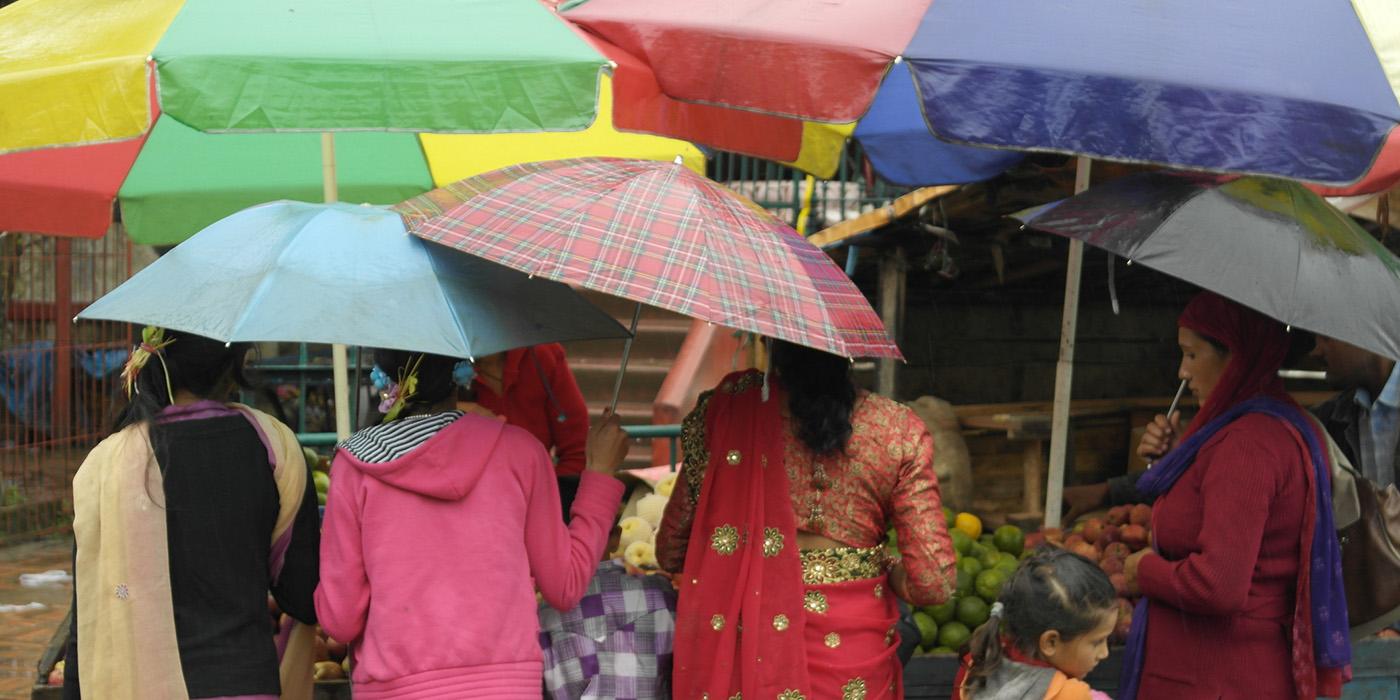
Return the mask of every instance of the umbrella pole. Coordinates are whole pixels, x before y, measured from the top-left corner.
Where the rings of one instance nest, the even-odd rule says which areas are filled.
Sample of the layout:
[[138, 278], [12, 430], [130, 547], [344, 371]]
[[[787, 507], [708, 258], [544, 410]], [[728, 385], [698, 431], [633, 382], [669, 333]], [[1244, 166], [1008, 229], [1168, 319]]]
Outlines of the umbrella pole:
[[[338, 441], [349, 437], [351, 428], [348, 356], [346, 344], [332, 344], [335, 416], [335, 429]], [[338, 195], [333, 132], [323, 132], [321, 145], [324, 201], [330, 203], [338, 201]]]
[[625, 372], [634, 338], [636, 333], [642, 308], [640, 301], [636, 306], [630, 325], [630, 335], [625, 341], [620, 365], [614, 388], [613, 396], [610, 405], [610, 412], [615, 412], [618, 402]]
[[[1049, 469], [1047, 480], [1044, 521], [1046, 527], [1060, 526], [1065, 471], [1067, 458], [1069, 419], [1078, 306], [1083, 255], [1083, 241], [1071, 238], [1068, 254], [1062, 324], [1052, 417]], [[1089, 188], [1091, 159], [1079, 156], [1076, 167], [1075, 195]]]

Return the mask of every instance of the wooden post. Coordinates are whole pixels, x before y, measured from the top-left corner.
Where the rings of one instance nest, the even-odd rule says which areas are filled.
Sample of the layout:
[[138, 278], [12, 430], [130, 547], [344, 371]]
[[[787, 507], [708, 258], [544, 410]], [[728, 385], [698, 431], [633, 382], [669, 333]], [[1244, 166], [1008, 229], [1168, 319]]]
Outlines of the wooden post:
[[[903, 291], [906, 277], [905, 253], [902, 248], [897, 247], [892, 251], [881, 258], [879, 272], [881, 318], [890, 337], [897, 342], [900, 336], [900, 321], [902, 314]], [[877, 393], [889, 397], [895, 397], [896, 385], [897, 360], [893, 358], [883, 358], [879, 361], [877, 379]]]
[[[1083, 242], [1077, 239], [1071, 239], [1068, 254], [1061, 335], [1057, 366], [1051, 431], [1050, 458], [1044, 509], [1046, 527], [1056, 527], [1060, 525], [1063, 488], [1067, 457], [1069, 419], [1078, 306], [1083, 255]], [[1091, 159], [1079, 156], [1076, 169], [1075, 194], [1081, 193], [1089, 187]]]
[[[335, 429], [338, 440], [345, 440], [351, 433], [351, 428], [348, 356], [347, 346], [343, 344], [333, 344], [332, 349], [335, 414]], [[338, 194], [333, 132], [323, 132], [322, 137], [323, 199], [328, 203], [338, 202]]]
[[72, 336], [74, 309], [72, 297], [72, 239], [67, 237], [55, 238], [54, 271], [54, 304], [52, 318], [55, 328], [54, 347], [54, 374], [52, 380], [53, 392], [52, 396], [51, 433], [54, 438], [61, 439], [69, 436], [72, 420]]

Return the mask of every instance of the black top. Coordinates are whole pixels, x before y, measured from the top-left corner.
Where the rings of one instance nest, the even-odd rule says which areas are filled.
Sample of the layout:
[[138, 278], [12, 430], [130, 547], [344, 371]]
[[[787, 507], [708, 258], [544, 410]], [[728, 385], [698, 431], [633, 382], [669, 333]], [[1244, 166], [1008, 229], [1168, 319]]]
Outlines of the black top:
[[[264, 443], [246, 418], [240, 415], [163, 423], [156, 431], [157, 459], [164, 476], [170, 576], [176, 632], [183, 674], [191, 698], [281, 693], [277, 659], [267, 604], [269, 590], [282, 610], [302, 622], [315, 623], [313, 593], [319, 578], [319, 519], [316, 495], [309, 475], [278, 581], [272, 584], [269, 568], [271, 538], [279, 508], [279, 497]], [[65, 670], [65, 698], [80, 698], [77, 656], [77, 612], [70, 635]]]

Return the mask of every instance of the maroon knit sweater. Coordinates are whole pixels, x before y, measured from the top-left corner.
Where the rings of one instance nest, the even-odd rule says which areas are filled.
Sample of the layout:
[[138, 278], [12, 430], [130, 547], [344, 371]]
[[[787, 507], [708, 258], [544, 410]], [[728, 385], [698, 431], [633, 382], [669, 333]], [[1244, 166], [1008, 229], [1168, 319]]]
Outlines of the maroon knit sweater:
[[1306, 458], [1282, 421], [1260, 414], [1247, 414], [1222, 429], [1202, 447], [1193, 465], [1154, 506], [1153, 534], [1162, 556], [1148, 555], [1140, 561], [1138, 585], [1149, 600], [1150, 618], [1139, 698], [1295, 698], [1291, 669], [1290, 631], [1299, 563], [1299, 539], [1306, 506]]

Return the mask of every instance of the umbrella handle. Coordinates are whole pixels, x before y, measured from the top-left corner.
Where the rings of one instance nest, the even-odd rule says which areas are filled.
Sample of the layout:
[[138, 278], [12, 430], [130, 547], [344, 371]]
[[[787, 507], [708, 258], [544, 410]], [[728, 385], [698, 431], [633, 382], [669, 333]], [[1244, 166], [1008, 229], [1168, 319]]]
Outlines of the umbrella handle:
[[615, 382], [613, 394], [609, 411], [615, 414], [621, 389], [633, 342], [637, 329], [642, 308], [640, 301], [636, 306], [631, 322], [629, 335], [625, 342], [619, 370]]

